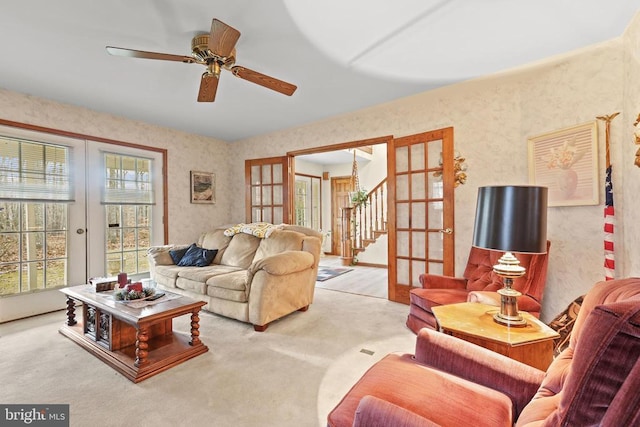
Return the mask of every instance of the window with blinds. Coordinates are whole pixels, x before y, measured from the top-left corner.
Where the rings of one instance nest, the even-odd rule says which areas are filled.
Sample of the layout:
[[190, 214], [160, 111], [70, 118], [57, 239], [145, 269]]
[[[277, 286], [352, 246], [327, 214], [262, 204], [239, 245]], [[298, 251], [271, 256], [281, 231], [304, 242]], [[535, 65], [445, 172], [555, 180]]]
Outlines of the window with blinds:
[[116, 154], [108, 153], [104, 153], [105, 165], [105, 184], [102, 199], [102, 204], [119, 204], [154, 205], [154, 195], [151, 178], [151, 170], [153, 161], [150, 159]]
[[73, 182], [71, 174], [70, 156], [72, 148], [68, 147], [4, 137], [0, 137], [0, 199], [16, 201], [43, 201], [70, 202], [74, 200]]

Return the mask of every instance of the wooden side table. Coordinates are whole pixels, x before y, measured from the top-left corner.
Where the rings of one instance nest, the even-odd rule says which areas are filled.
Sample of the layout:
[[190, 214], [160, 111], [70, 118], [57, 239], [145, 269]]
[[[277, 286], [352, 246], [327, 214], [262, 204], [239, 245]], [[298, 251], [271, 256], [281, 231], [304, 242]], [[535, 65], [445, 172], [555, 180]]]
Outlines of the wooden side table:
[[433, 307], [432, 310], [437, 321], [441, 332], [457, 337], [537, 368], [546, 371], [553, 358], [553, 340], [560, 335], [528, 312], [520, 312], [528, 323], [523, 327], [510, 327], [496, 323], [493, 319], [493, 315], [499, 311], [499, 307], [477, 303], [466, 302], [462, 303]]

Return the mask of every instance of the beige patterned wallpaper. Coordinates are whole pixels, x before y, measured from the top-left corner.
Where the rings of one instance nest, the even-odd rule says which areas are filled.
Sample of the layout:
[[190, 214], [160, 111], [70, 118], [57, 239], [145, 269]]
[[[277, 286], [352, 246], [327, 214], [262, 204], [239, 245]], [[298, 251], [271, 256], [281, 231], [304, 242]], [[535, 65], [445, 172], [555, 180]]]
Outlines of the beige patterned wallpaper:
[[621, 167], [621, 180], [615, 188], [617, 193], [623, 194], [621, 200], [616, 199], [616, 216], [623, 220], [618, 223], [620, 233], [625, 235], [626, 241], [621, 250], [616, 250], [617, 260], [622, 261], [625, 268], [624, 272], [625, 276], [640, 276], [640, 232], [638, 224], [640, 209], [640, 168], [634, 165], [635, 153], [640, 149], [640, 145], [635, 145], [633, 135], [634, 129], [633, 125], [640, 113], [640, 13], [638, 13], [630, 25], [625, 35], [624, 100], [620, 131], [620, 140], [616, 168]]

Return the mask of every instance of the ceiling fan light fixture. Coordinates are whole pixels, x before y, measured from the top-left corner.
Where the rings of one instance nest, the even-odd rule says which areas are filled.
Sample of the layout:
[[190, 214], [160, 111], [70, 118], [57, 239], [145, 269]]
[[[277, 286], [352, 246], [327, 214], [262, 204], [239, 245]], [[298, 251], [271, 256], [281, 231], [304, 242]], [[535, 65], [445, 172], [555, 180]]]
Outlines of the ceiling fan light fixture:
[[108, 53], [114, 55], [157, 60], [178, 61], [188, 63], [196, 63], [207, 66], [207, 70], [202, 74], [198, 96], [198, 102], [214, 102], [222, 67], [232, 72], [235, 76], [289, 96], [296, 90], [296, 86], [261, 73], [241, 67], [235, 66], [236, 54], [235, 44], [240, 36], [240, 32], [234, 28], [214, 18], [212, 22], [211, 32], [207, 34], [198, 34], [191, 39], [191, 56], [185, 56], [154, 52], [149, 52], [109, 46], [106, 47]]
[[213, 58], [213, 54], [208, 49], [209, 38], [209, 34], [201, 34], [193, 37], [191, 42], [191, 46], [192, 56], [197, 60], [206, 63], [208, 59]]

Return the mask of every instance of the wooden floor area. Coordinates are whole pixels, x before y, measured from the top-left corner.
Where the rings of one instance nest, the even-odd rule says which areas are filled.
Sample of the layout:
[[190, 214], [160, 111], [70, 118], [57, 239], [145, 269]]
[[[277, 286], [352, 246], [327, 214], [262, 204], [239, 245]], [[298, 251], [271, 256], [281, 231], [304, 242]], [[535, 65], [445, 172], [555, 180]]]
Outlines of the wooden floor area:
[[371, 267], [355, 265], [349, 266], [343, 266], [339, 256], [324, 255], [320, 260], [320, 266], [331, 267], [342, 267], [351, 268], [354, 270], [321, 282], [316, 282], [316, 287], [326, 289], [343, 292], [374, 297], [388, 299], [388, 270], [384, 268]]

